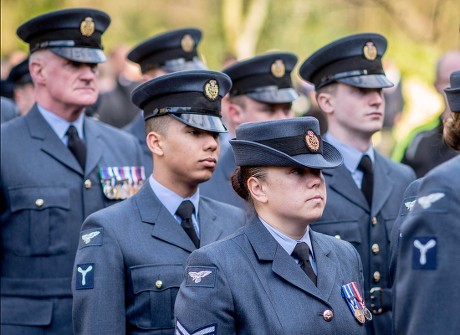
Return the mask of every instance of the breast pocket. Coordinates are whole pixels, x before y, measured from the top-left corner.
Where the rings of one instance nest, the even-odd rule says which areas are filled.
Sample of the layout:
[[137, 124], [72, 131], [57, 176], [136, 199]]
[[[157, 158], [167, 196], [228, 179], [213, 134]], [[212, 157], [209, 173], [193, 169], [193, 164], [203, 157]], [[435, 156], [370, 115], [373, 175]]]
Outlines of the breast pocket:
[[10, 209], [13, 217], [11, 225], [4, 227], [3, 232], [5, 244], [5, 248], [20, 256], [54, 255], [64, 253], [68, 251], [70, 247], [66, 241], [67, 239], [60, 238], [67, 233], [66, 226], [70, 209], [70, 195], [69, 190], [61, 187], [22, 187], [20, 188], [9, 189]]
[[311, 227], [314, 231], [326, 234], [341, 239], [345, 240], [355, 245], [361, 244], [362, 240], [360, 231], [358, 221], [354, 220], [344, 220], [342, 221], [331, 221], [317, 222], [311, 225]]
[[184, 268], [182, 264], [173, 264], [171, 265], [152, 265], [138, 266], [131, 268], [131, 277], [135, 298], [133, 311], [133, 315], [139, 328], [146, 329], [166, 329], [174, 327], [174, 303], [181, 283], [184, 275]]

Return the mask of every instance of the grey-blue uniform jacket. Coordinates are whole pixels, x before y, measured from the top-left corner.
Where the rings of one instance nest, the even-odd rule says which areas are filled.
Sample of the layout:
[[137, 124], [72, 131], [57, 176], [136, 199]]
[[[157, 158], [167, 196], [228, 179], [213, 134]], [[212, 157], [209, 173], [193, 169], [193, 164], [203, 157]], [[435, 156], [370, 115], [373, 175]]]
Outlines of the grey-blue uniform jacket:
[[423, 179], [419, 189], [414, 207], [402, 224], [400, 230], [401, 234], [395, 284], [396, 292], [394, 311], [394, 321], [396, 334], [412, 335], [445, 334], [460, 334], [460, 319], [458, 315], [460, 308], [460, 254], [459, 250], [460, 232], [460, 155], [437, 167], [428, 173]]
[[[319, 233], [311, 232], [311, 240], [317, 266], [317, 287], [312, 282], [294, 260], [277, 242], [257, 217], [252, 222], [230, 237], [193, 252], [188, 261], [184, 280], [176, 300], [175, 310], [177, 334], [217, 334], [221, 335], [244, 334], [274, 334], [279, 335], [326, 334], [365, 334], [365, 328], [354, 317], [341, 294], [341, 285], [355, 281], [362, 293], [362, 266], [356, 250], [348, 243]], [[327, 310], [333, 311], [333, 318], [327, 322], [322, 314]]]
[[130, 123], [125, 126], [123, 130], [133, 135], [137, 140], [142, 149], [142, 158], [144, 167], [145, 175], [147, 179], [152, 173], [153, 165], [153, 161], [152, 154], [148, 147], [146, 143], [145, 124], [142, 111], [139, 112]]
[[[393, 162], [374, 151], [374, 182], [372, 208], [370, 208], [364, 196], [355, 183], [350, 173], [344, 165], [334, 169], [323, 169], [327, 187], [327, 202], [322, 218], [311, 226], [313, 230], [333, 236], [351, 242], [361, 256], [364, 272], [364, 295], [367, 307], [372, 311], [373, 309], [377, 311], [371, 322], [365, 324], [369, 335], [391, 334], [392, 325], [391, 314], [391, 306], [392, 300], [389, 279], [389, 244], [392, 227], [398, 215], [404, 192], [409, 183], [415, 180], [415, 174], [409, 167]], [[371, 288], [373, 292], [371, 300]]]
[[[177, 221], [163, 205], [147, 182], [137, 194], [120, 204], [98, 212], [88, 218], [82, 228], [80, 243], [75, 262], [72, 289], [74, 295], [73, 316], [75, 334], [174, 334], [173, 313], [175, 298], [182, 280], [186, 261], [191, 252], [196, 249], [193, 243]], [[201, 245], [205, 245], [231, 234], [245, 223], [243, 210], [204, 197], [200, 197], [198, 214], [199, 218]]]
[[104, 197], [100, 181], [99, 168], [106, 166], [137, 166], [141, 165], [140, 148], [133, 137], [98, 121], [85, 117], [84, 122], [85, 139], [87, 146], [87, 160], [84, 172], [78, 162], [34, 106], [27, 115], [4, 124], [1, 129], [2, 146], [1, 155], [1, 191], [0, 195], [1, 227], [1, 313], [2, 334], [43, 334], [71, 334], [71, 277], [81, 226], [87, 215], [117, 202]]

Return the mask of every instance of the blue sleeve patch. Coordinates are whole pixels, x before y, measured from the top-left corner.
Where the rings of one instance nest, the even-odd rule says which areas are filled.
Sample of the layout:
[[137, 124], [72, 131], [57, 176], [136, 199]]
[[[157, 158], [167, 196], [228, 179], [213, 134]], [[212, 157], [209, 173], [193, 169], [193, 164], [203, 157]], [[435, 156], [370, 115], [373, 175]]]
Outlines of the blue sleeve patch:
[[200, 328], [193, 331], [194, 332], [190, 331], [183, 326], [179, 320], [177, 320], [176, 323], [176, 335], [216, 335], [217, 333], [217, 324], [211, 324]]
[[437, 245], [437, 241], [435, 237], [416, 237], [413, 242], [412, 261], [412, 269], [429, 270], [436, 270]]
[[195, 286], [215, 288], [216, 276], [217, 267], [189, 266], [186, 269], [186, 286]]
[[87, 263], [85, 264], [79, 264], [77, 265], [76, 274], [76, 290], [87, 289], [93, 289], [94, 287], [94, 280], [95, 264], [93, 263]]
[[96, 229], [90, 229], [82, 231], [81, 232], [80, 234], [79, 249], [86, 247], [93, 246], [102, 246], [103, 242], [102, 238], [103, 236], [103, 228], [98, 228]]

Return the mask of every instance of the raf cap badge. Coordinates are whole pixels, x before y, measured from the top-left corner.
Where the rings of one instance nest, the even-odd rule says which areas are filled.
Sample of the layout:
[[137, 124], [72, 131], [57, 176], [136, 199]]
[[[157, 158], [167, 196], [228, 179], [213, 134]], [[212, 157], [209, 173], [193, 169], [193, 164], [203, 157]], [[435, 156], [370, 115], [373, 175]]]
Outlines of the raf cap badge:
[[272, 63], [271, 68], [271, 73], [272, 73], [274, 77], [279, 78], [283, 77], [285, 74], [285, 66], [282, 60], [279, 59]]
[[81, 22], [80, 29], [80, 31], [83, 36], [90, 37], [94, 33], [95, 29], [95, 25], [93, 20], [91, 17], [87, 17], [86, 19]]
[[207, 81], [204, 87], [204, 94], [207, 99], [211, 101], [215, 101], [217, 99], [219, 90], [219, 87], [216, 80], [212, 79], [208, 81]]
[[317, 136], [312, 130], [308, 130], [306, 135], [305, 138], [306, 144], [308, 149], [313, 152], [317, 152], [319, 150], [320, 146], [320, 142]]
[[181, 42], [181, 47], [184, 52], [189, 52], [193, 51], [195, 45], [195, 41], [193, 39], [189, 34], [186, 34], [182, 37]]
[[377, 55], [377, 50], [373, 42], [369, 41], [371, 42], [367, 42], [363, 49], [363, 53], [365, 58], [368, 60], [372, 61], [376, 59]]

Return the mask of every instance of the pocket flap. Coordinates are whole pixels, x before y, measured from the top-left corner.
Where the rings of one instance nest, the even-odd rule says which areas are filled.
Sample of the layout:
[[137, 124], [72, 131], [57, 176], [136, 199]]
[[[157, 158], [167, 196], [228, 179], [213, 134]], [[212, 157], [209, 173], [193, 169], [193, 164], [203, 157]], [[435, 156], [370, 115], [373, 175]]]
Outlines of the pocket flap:
[[9, 189], [10, 204], [11, 208], [10, 207], [11, 212], [27, 209], [34, 209], [39, 210], [51, 207], [57, 207], [65, 209], [70, 209], [70, 194], [68, 189], [61, 187], [20, 187], [22, 188]]
[[50, 325], [52, 316], [53, 306], [53, 302], [48, 300], [28, 299], [29, 298], [8, 297], [2, 296], [1, 301], [1, 324], [32, 326], [45, 326]]
[[151, 265], [139, 266], [131, 268], [131, 274], [134, 293], [137, 294], [143, 291], [161, 291], [175, 287], [180, 287], [184, 277], [184, 268], [182, 264], [173, 264], [169, 265], [166, 264], [162, 265]]

